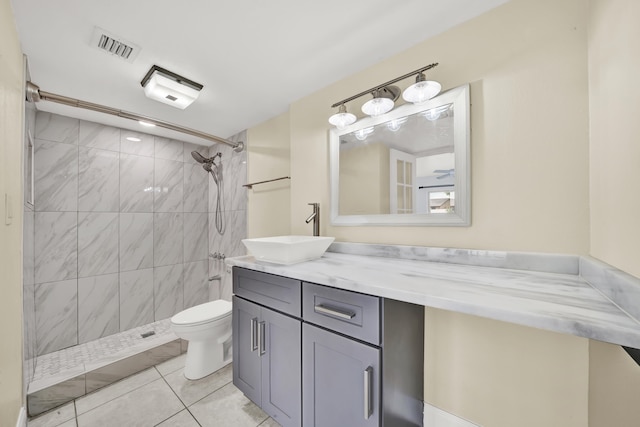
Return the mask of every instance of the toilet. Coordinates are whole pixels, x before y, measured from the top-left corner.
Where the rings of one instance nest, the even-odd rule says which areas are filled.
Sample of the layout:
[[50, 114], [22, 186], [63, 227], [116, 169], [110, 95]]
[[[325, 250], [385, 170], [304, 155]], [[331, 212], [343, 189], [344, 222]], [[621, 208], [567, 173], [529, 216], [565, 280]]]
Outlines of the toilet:
[[191, 307], [171, 317], [171, 329], [178, 337], [188, 341], [188, 347], [184, 373], [187, 379], [194, 380], [202, 378], [216, 371], [231, 362], [232, 356], [231, 344], [232, 340], [232, 306], [231, 302], [221, 299]]

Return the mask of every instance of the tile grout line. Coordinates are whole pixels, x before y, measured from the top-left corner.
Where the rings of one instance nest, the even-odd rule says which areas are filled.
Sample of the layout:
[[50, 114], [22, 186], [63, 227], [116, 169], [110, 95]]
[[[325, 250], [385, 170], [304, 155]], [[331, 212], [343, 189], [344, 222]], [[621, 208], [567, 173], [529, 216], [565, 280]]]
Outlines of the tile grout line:
[[[78, 414], [77, 417], [85, 415], [115, 400], [131, 393], [154, 382], [159, 380], [161, 378], [156, 378], [151, 381], [133, 388], [124, 393], [105, 401], [81, 414]], [[121, 379], [109, 385], [109, 386], [98, 389], [77, 399], [74, 400], [74, 408], [77, 400], [82, 398], [96, 393], [101, 391], [110, 386], [120, 383], [125, 380], [134, 376], [138, 374], [134, 374], [127, 377]], [[139, 374], [148, 370], [152, 368], [148, 368], [144, 370], [137, 373]], [[155, 368], [155, 366], [152, 367]]]
[[[157, 365], [153, 366], [160, 375], [162, 379], [172, 392], [177, 398], [184, 407], [184, 410], [186, 410], [196, 422], [198, 426], [203, 427], [197, 419], [189, 409], [189, 408], [167, 381], [164, 375], [157, 369]], [[182, 408], [181, 410], [162, 421], [156, 425], [156, 426], [169, 419], [181, 412], [182, 412]], [[182, 368], [178, 368], [170, 373], [174, 373], [180, 370]]]

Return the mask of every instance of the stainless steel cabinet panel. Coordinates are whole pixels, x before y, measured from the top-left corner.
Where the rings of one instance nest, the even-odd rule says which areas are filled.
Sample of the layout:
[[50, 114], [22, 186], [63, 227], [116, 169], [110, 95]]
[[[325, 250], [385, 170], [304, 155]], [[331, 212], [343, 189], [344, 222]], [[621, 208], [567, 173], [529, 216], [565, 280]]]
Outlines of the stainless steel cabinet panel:
[[304, 320], [336, 331], [370, 343], [376, 345], [381, 345], [381, 301], [379, 297], [361, 294], [354, 292], [303, 282], [303, 295], [302, 308]]

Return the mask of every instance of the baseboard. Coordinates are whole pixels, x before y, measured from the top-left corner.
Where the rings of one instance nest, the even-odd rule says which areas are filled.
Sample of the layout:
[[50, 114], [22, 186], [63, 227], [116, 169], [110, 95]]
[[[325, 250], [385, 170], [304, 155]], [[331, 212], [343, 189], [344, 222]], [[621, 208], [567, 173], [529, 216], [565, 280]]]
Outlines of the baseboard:
[[16, 427], [26, 427], [27, 425], [27, 415], [25, 407], [21, 407], [16, 425]]
[[425, 402], [424, 405], [424, 415], [423, 422], [424, 426], [435, 427], [482, 427], [478, 425], [452, 414], [438, 408]]

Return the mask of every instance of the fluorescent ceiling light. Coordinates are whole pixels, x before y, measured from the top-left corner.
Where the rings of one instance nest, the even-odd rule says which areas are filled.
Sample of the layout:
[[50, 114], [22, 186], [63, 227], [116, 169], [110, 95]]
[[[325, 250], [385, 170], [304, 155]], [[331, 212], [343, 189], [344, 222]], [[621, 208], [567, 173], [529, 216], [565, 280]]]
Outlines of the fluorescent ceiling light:
[[202, 85], [171, 72], [155, 65], [154, 65], [145, 76], [141, 82], [145, 95], [149, 98], [180, 109], [185, 109], [198, 98], [199, 94], [203, 87]]

